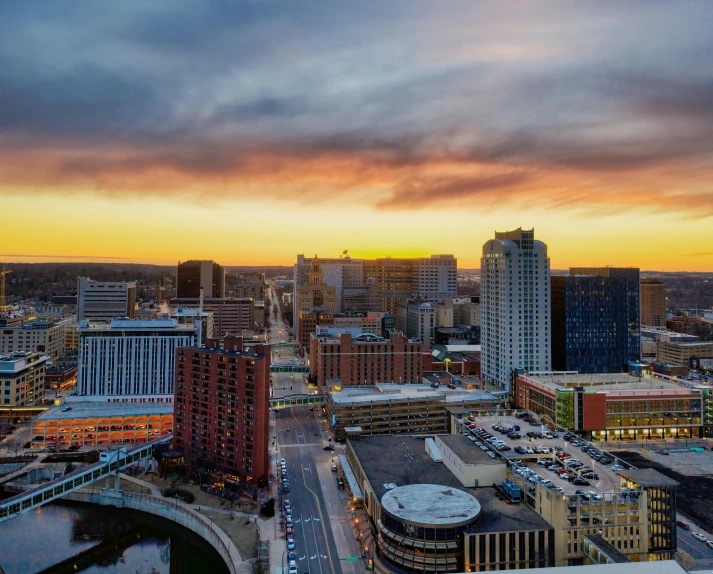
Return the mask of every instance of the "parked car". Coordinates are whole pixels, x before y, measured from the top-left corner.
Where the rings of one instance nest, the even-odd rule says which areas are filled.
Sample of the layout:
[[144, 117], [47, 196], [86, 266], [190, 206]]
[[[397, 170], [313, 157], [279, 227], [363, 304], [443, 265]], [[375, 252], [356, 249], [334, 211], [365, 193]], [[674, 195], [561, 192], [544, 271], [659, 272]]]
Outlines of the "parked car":
[[294, 539], [292, 538], [287, 538], [287, 546], [288, 550], [294, 550], [295, 546]]
[[512, 433], [508, 434], [508, 437], [514, 440], [520, 439], [521, 437], [522, 436], [518, 433], [516, 432], [510, 432]]
[[571, 482], [576, 485], [585, 486], [591, 486], [591, 483], [587, 480], [579, 477], [575, 477]]
[[332, 464], [331, 467], [332, 472], [337, 472], [338, 470], [338, 469], [336, 465], [337, 464]]
[[337, 478], [338, 489], [344, 489], [344, 484], [343, 480], [339, 475]]

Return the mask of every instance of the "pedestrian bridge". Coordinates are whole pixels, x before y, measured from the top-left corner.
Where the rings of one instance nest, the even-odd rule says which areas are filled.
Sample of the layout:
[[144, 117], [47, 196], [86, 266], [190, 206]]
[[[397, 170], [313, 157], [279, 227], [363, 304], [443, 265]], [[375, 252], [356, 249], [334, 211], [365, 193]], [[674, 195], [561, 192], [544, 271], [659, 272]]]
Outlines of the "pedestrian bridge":
[[270, 407], [276, 409], [305, 405], [324, 404], [324, 395], [317, 395], [300, 394], [296, 395], [290, 395], [283, 397], [270, 399]]
[[310, 371], [309, 367], [304, 365], [285, 365], [279, 364], [277, 365], [271, 365], [270, 370], [272, 373], [279, 372], [286, 372], [307, 373]]
[[67, 494], [103, 478], [107, 478], [139, 461], [149, 459], [153, 456], [153, 447], [158, 444], [166, 442], [172, 439], [173, 435], [168, 435], [151, 442], [126, 448], [122, 447], [102, 452], [100, 461], [7, 499], [0, 501], [0, 522], [4, 521], [57, 499], [61, 498]]

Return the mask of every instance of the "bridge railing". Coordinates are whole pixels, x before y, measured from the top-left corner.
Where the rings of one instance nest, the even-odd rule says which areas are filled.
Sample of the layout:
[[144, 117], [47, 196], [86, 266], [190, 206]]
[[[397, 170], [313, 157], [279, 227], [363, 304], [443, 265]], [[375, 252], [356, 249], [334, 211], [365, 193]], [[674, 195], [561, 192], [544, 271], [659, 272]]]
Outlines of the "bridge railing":
[[173, 435], [127, 449], [120, 449], [111, 453], [116, 455], [75, 471], [64, 476], [4, 500], [0, 502], [0, 522], [7, 520], [24, 512], [31, 510], [58, 498], [62, 497], [66, 494], [110, 475], [118, 470], [125, 468], [141, 460], [147, 459], [152, 456], [154, 445], [169, 440]]

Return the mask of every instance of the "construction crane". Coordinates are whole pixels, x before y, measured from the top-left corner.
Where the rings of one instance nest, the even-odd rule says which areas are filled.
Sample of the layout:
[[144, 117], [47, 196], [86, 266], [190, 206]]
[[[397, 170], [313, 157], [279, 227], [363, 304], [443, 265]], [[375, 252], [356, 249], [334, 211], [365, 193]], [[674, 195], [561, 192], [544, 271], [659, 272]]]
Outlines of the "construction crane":
[[12, 272], [12, 270], [6, 269], [5, 265], [3, 264], [0, 270], [0, 307], [4, 307], [6, 305], [5, 284], [6, 279], [5, 278], [6, 275]]

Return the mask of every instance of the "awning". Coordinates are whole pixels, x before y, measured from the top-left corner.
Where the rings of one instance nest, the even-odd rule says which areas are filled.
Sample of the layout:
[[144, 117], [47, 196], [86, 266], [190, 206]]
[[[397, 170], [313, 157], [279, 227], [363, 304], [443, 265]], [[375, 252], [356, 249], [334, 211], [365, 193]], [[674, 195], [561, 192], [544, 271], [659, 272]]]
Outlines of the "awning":
[[339, 454], [338, 457], [348, 483], [352, 493], [353, 497], [360, 500], [363, 500], [363, 496], [353, 472], [345, 455]]

